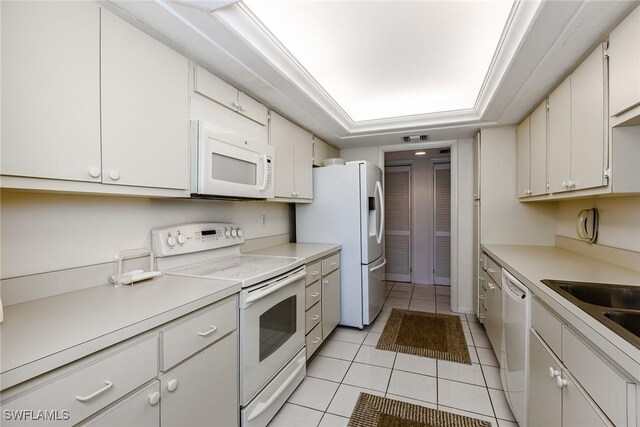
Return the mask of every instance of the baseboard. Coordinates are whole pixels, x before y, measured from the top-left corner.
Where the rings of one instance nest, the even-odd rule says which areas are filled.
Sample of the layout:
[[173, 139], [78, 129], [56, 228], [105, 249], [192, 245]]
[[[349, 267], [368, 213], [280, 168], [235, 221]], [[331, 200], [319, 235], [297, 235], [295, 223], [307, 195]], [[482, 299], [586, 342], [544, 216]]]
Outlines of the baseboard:
[[589, 244], [581, 240], [576, 239], [563, 236], [555, 235], [555, 246], [575, 253], [622, 267], [636, 271], [640, 271], [640, 253], [638, 252], [596, 244]]

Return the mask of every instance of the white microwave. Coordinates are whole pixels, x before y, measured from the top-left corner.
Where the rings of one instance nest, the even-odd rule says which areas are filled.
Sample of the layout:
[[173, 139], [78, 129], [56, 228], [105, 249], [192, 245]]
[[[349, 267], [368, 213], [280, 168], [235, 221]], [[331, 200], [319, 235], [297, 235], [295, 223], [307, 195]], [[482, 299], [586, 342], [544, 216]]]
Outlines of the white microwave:
[[254, 139], [242, 132], [242, 128], [232, 129], [228, 123], [222, 125], [200, 120], [192, 120], [191, 125], [191, 196], [200, 197], [241, 198], [268, 199], [274, 197], [273, 182], [273, 173], [275, 152], [274, 148]]

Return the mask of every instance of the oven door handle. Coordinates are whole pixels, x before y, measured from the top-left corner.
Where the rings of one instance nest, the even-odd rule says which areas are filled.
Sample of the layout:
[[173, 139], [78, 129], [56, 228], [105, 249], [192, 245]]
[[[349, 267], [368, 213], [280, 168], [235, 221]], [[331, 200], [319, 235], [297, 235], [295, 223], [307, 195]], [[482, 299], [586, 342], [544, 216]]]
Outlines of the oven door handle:
[[298, 366], [295, 370], [289, 377], [273, 394], [266, 402], [260, 402], [256, 407], [252, 413], [248, 415], [247, 421], [250, 421], [261, 415], [262, 413], [272, 405], [274, 401], [280, 397], [280, 396], [289, 386], [297, 377], [303, 368], [304, 369], [306, 363], [306, 359], [302, 358], [298, 360]]
[[298, 273], [280, 282], [261, 290], [256, 291], [245, 299], [245, 303], [252, 303], [261, 299], [296, 281], [297, 281], [306, 277], [306, 270], [303, 269]]

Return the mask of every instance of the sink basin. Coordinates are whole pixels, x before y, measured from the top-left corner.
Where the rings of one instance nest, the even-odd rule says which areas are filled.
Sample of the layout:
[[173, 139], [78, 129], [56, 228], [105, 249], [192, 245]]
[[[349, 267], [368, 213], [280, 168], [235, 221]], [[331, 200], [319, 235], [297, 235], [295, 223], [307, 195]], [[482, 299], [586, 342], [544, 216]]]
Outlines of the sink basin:
[[591, 304], [611, 308], [640, 310], [640, 288], [630, 286], [595, 284], [571, 283], [559, 283], [558, 287], [581, 301]]
[[640, 348], [640, 286], [576, 282], [553, 280], [541, 280], [544, 284], [575, 305], [636, 347]]
[[640, 337], [640, 312], [604, 312], [604, 316], [614, 322], [620, 326], [633, 334], [637, 337]]

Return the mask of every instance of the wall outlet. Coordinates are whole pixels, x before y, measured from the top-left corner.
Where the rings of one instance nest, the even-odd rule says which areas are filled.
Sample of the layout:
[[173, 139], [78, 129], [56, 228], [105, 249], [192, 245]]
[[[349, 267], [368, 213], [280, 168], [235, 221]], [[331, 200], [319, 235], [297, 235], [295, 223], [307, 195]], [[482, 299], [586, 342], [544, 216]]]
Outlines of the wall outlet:
[[265, 226], [266, 228], [266, 215], [261, 215], [260, 222], [260, 226], [264, 228]]

